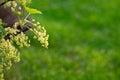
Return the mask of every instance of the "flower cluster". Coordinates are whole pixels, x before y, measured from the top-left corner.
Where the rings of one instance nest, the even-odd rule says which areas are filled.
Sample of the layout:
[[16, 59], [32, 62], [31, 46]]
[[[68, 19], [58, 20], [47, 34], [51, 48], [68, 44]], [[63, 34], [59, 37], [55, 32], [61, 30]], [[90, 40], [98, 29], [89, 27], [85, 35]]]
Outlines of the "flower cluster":
[[31, 0], [17, 0], [18, 2], [24, 6], [25, 6], [30, 3], [31, 3]]
[[[11, 34], [10, 37], [10, 42], [14, 43], [14, 42], [21, 48], [25, 46], [29, 47], [30, 45], [30, 40], [28, 40], [28, 36], [25, 36], [27, 35], [22, 32], [19, 32], [21, 31], [17, 29], [17, 26], [21, 24], [17, 22], [13, 25], [12, 29], [11, 27], [5, 28], [5, 30], [7, 34]], [[18, 35], [18, 33], [19, 33], [19, 34]]]
[[[44, 27], [41, 27], [40, 23], [39, 22], [32, 24], [35, 26], [29, 30], [32, 31], [35, 35], [34, 34], [34, 39], [36, 39], [41, 42], [42, 46], [47, 48], [49, 44], [48, 41], [49, 35], [46, 34], [46, 31]], [[34, 20], [33, 21], [34, 23]]]
[[[10, 67], [11, 67], [13, 63], [21, 61], [20, 60], [20, 54], [18, 50], [15, 46], [16, 45], [20, 48], [25, 47], [23, 46], [29, 47], [30, 45], [30, 41], [27, 35], [22, 30], [25, 28], [29, 30], [34, 33], [34, 38], [38, 40], [42, 45], [43, 46], [47, 48], [48, 48], [49, 43], [48, 42], [49, 35], [46, 34], [46, 32], [45, 28], [41, 26], [39, 22], [36, 22], [33, 18], [32, 20], [28, 20], [29, 15], [32, 13], [40, 13], [40, 11], [26, 7], [26, 5], [32, 0], [14, 0], [12, 1], [11, 1], [7, 3], [8, 7], [10, 7], [12, 13], [16, 15], [18, 19], [12, 26], [9, 26], [4, 28], [4, 27], [6, 23], [4, 25], [4, 23], [1, 18], [0, 21], [0, 80], [5, 80], [3, 79], [4, 75], [4, 69], [10, 69]], [[23, 17], [22, 16], [23, 12], [22, 14], [22, 9], [23, 9], [27, 8], [25, 9], [29, 11], [25, 11], [28, 12], [27, 16]], [[7, 39], [4, 38], [8, 35], [9, 38]], [[30, 27], [25, 24], [29, 24], [31, 25]], [[22, 6], [19, 6], [20, 5]], [[6, 8], [7, 6], [5, 7]], [[24, 7], [26, 8], [23, 8]]]
[[22, 31], [21, 33], [15, 36], [12, 36], [11, 34], [10, 38], [11, 42], [14, 42], [21, 48], [25, 46], [28, 47], [30, 46], [29, 42], [30, 44], [30, 40], [28, 40], [28, 36], [26, 36]]
[[18, 15], [21, 15], [21, 10], [23, 9], [19, 6], [18, 5], [16, 1], [11, 1], [10, 5], [11, 3], [11, 11]]
[[10, 68], [12, 65], [12, 63], [17, 62], [21, 61], [20, 60], [20, 54], [17, 49], [13, 46], [9, 40], [5, 40], [3, 37], [1, 40], [0, 38], [0, 80], [4, 79], [3, 78], [3, 74], [4, 76], [3, 71], [5, 69], [10, 69]]
[[22, 13], [21, 12], [22, 8], [21, 7], [18, 3], [19, 2], [12, 0], [14, 1], [10, 1], [8, 2], [3, 6], [6, 8], [10, 7], [11, 11], [15, 14], [17, 15], [21, 15]]
[[39, 28], [41, 27], [40, 26], [36, 27], [38, 28], [30, 29], [35, 35], [34, 38], [41, 42], [42, 46], [48, 48], [48, 44], [49, 46], [48, 41], [49, 35], [46, 34], [46, 29], [45, 31], [44, 27]]

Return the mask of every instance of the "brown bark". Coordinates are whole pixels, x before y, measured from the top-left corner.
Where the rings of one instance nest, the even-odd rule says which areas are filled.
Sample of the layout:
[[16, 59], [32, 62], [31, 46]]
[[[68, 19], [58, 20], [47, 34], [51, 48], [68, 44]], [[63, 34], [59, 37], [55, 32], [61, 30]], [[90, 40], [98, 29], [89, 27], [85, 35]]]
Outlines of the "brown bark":
[[[15, 23], [16, 22], [19, 20], [17, 15], [16, 15], [11, 11], [11, 7], [4, 8], [4, 4], [7, 3], [3, 1], [5, 0], [0, 0], [0, 17], [2, 20], [6, 25], [2, 26], [5, 28], [8, 27], [12, 27]], [[20, 31], [16, 34], [7, 34], [5, 37], [6, 41], [8, 39], [10, 39], [10, 35], [16, 35], [22, 33], [20, 32], [24, 32], [28, 30], [27, 26], [28, 27], [31, 27], [32, 25], [30, 23], [26, 23], [26, 26], [22, 27], [24, 26], [21, 27], [20, 25], [16, 28]], [[21, 19], [25, 17], [26, 11], [25, 13], [23, 8], [21, 11], [22, 15], [20, 17]], [[20, 5], [19, 4], [19, 6], [20, 6]], [[22, 6], [21, 5], [21, 7], [22, 7]], [[29, 19], [30, 19], [30, 18], [29, 17]]]

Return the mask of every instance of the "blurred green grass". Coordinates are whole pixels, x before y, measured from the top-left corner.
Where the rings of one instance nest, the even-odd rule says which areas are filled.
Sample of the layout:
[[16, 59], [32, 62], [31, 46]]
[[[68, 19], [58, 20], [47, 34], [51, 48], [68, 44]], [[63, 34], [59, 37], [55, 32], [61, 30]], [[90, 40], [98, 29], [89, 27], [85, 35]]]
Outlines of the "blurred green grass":
[[45, 26], [49, 35], [50, 35], [49, 42], [50, 44], [48, 49], [43, 49], [37, 41], [32, 39], [32, 37], [29, 33], [29, 32], [26, 34], [30, 35], [31, 41], [32, 46], [29, 48], [25, 48], [20, 50], [21, 52], [21, 62], [13, 66], [12, 70], [8, 71], [6, 74], [6, 80], [120, 80], [120, 54], [119, 56], [120, 50], [120, 21], [120, 13], [119, 9], [120, 5], [120, 1], [116, 0], [63, 0], [65, 1], [57, 0], [33, 0], [31, 6], [30, 4], [31, 7], [36, 8], [42, 11], [44, 15], [32, 15], [35, 19], [41, 22], [41, 25]]

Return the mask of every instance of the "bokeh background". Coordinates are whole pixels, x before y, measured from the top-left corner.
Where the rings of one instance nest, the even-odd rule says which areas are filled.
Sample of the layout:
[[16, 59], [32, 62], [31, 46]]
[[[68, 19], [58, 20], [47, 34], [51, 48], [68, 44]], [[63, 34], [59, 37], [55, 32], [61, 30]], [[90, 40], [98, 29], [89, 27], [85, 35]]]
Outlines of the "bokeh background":
[[120, 80], [120, 1], [118, 0], [32, 0], [31, 6], [32, 8], [36, 8], [42, 11], [44, 13], [41, 15], [32, 15], [32, 17], [41, 22], [42, 27], [44, 25], [47, 30], [47, 32], [50, 36], [49, 40], [49, 44], [50, 44], [48, 49], [43, 48], [36, 40], [32, 39], [31, 35], [28, 31], [27, 33], [30, 37], [32, 46], [29, 48], [24, 48], [20, 50], [21, 52], [21, 62], [13, 66], [11, 70], [7, 71], [6, 75], [6, 80]]

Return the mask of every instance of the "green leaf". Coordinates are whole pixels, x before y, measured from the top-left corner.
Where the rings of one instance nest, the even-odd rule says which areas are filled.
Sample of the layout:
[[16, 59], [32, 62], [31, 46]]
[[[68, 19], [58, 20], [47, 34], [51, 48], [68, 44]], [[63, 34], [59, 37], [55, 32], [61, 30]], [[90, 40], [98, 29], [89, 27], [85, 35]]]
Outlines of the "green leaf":
[[31, 8], [27, 7], [24, 8], [31, 14], [42, 14], [42, 12], [36, 9]]

